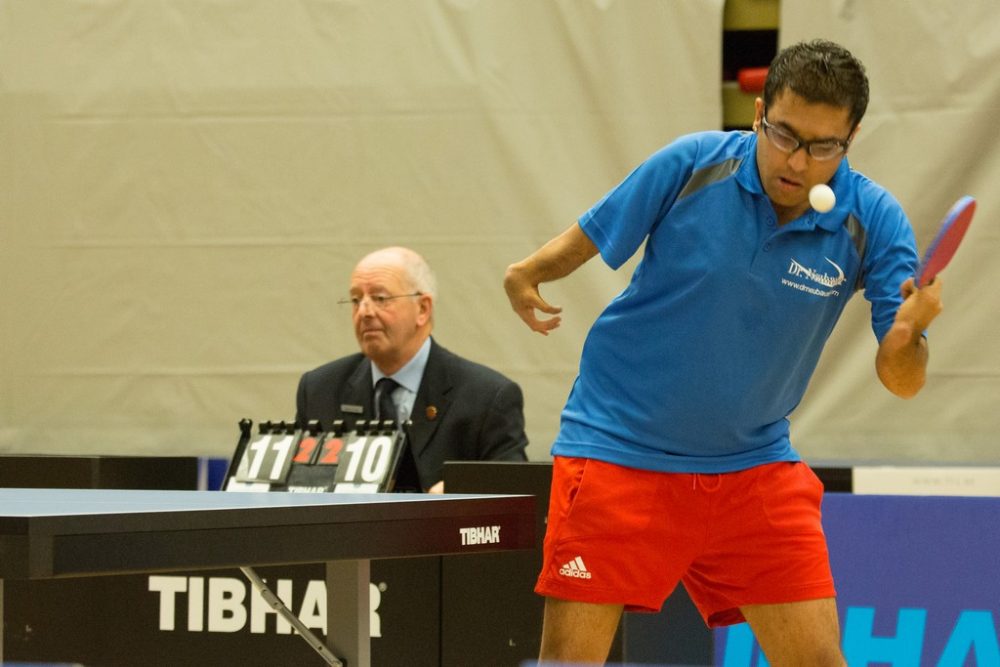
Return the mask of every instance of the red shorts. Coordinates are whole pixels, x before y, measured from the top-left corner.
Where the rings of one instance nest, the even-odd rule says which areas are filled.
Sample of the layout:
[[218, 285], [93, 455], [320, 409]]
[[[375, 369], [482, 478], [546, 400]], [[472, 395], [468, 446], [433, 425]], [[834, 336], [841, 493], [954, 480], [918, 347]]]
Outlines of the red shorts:
[[681, 580], [710, 628], [744, 621], [740, 606], [790, 602], [833, 597], [835, 593], [820, 513], [823, 485], [805, 463], [779, 462], [725, 474], [663, 473], [627, 468], [591, 459], [555, 457], [542, 571], [535, 589], [540, 595], [583, 602], [623, 604], [628, 611], [657, 611]]

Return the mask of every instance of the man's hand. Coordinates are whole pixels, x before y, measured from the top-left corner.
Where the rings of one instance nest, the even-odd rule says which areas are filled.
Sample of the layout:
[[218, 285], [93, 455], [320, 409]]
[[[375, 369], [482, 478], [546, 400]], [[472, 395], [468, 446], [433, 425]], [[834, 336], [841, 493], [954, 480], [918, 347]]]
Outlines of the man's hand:
[[[504, 279], [504, 287], [513, 309], [532, 331], [545, 335], [560, 325], [562, 307], [549, 305], [540, 295], [538, 285], [565, 277], [598, 253], [597, 247], [575, 222], [565, 231], [551, 240], [527, 258], [508, 267]], [[554, 316], [547, 319], [538, 319], [535, 310]]]
[[[531, 281], [526, 275], [522, 263], [509, 265], [504, 276], [504, 288], [513, 309], [532, 331], [545, 335], [560, 325], [562, 319], [557, 315], [563, 311], [561, 307], [550, 305], [541, 297], [537, 283]], [[542, 320], [536, 316], [535, 309], [555, 317]]]
[[896, 316], [896, 322], [905, 322], [918, 332], [922, 332], [928, 328], [930, 324], [943, 310], [941, 298], [942, 283], [940, 277], [936, 277], [933, 281], [918, 290], [912, 277], [901, 285], [901, 294], [904, 300]]
[[894, 323], [881, 341], [876, 359], [876, 370], [881, 381], [892, 393], [904, 398], [910, 398], [916, 395], [925, 384], [928, 353], [927, 344], [922, 334], [943, 309], [941, 298], [942, 283], [939, 275], [933, 282], [918, 290], [912, 277], [901, 285], [901, 294], [904, 300], [897, 312]]

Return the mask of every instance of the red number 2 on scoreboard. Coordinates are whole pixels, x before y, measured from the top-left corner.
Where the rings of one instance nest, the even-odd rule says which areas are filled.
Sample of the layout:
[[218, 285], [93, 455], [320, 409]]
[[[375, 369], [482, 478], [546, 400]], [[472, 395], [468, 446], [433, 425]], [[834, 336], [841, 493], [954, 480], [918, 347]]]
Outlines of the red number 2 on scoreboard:
[[298, 450], [293, 460], [294, 463], [302, 463], [307, 464], [312, 461], [318, 442], [318, 438], [314, 437], [303, 437], [299, 444]]
[[339, 456], [344, 444], [340, 438], [331, 438], [324, 442], [320, 457], [317, 463], [321, 465], [334, 465], [338, 464]]

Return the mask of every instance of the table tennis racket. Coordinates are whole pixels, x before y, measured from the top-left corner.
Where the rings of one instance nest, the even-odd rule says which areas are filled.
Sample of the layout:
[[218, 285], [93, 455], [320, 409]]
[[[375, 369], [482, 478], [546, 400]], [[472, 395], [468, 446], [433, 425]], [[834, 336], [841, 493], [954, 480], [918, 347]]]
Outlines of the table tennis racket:
[[964, 196], [953, 205], [944, 218], [932, 242], [926, 251], [916, 273], [916, 286], [921, 288], [932, 282], [938, 273], [946, 267], [957, 250], [970, 224], [976, 208], [976, 200], [970, 196]]

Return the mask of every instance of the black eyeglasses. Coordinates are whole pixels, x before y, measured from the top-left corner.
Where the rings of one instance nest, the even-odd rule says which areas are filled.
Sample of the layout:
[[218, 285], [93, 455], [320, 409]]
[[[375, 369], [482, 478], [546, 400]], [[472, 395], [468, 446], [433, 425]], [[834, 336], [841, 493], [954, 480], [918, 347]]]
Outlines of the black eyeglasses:
[[844, 141], [827, 139], [815, 141], [805, 141], [789, 130], [769, 123], [764, 115], [761, 119], [764, 133], [773, 146], [784, 152], [789, 154], [793, 153], [801, 147], [814, 159], [822, 161], [833, 159], [845, 153], [849, 147], [850, 141]]
[[373, 294], [369, 294], [362, 296], [354, 296], [339, 300], [337, 303], [341, 305], [351, 305], [353, 310], [359, 309], [366, 298], [373, 308], [377, 310], [382, 310], [386, 308], [392, 300], [409, 297], [422, 296], [422, 292], [417, 291], [412, 293], [396, 295]]

